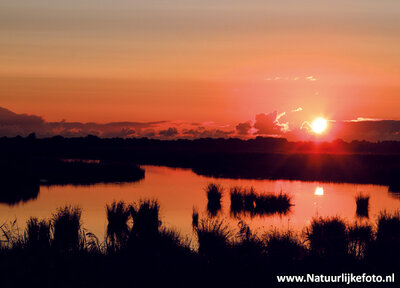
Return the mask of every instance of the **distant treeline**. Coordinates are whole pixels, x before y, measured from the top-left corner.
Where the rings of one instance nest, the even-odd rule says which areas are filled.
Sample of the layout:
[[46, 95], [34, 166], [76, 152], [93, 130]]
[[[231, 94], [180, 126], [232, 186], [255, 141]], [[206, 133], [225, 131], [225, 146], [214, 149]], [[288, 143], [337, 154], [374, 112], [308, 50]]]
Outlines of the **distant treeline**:
[[27, 201], [31, 199], [36, 199], [39, 193], [39, 189], [40, 185], [64, 185], [68, 184], [81, 185], [87, 185], [99, 183], [124, 182], [133, 182], [144, 178], [145, 171], [134, 164], [130, 162], [122, 162], [100, 161], [93, 162], [77, 161], [67, 161], [54, 158], [44, 157], [36, 157], [30, 156], [24, 157], [23, 151], [21, 155], [1, 155], [0, 160], [0, 203], [16, 204], [21, 201]]
[[[384, 142], [374, 143], [353, 141], [348, 143], [339, 140], [328, 143], [300, 142], [289, 142], [285, 139], [275, 138], [259, 138], [249, 140], [231, 139], [157, 140], [144, 138], [138, 139], [124, 139], [120, 138], [104, 139], [93, 136], [81, 138], [64, 138], [60, 136], [38, 140], [33, 133], [30, 137], [0, 138], [0, 179], [3, 183], [10, 183], [9, 187], [15, 187], [14, 183], [30, 183], [31, 191], [37, 191], [38, 181], [43, 179], [42, 184], [91, 184], [101, 182], [118, 182], [135, 181], [144, 178], [144, 171], [136, 166], [141, 165], [159, 165], [172, 167], [191, 168], [197, 174], [216, 177], [258, 179], [281, 179], [313, 181], [360, 183], [388, 185], [392, 192], [400, 192], [400, 142]], [[97, 160], [93, 162], [81, 162], [85, 159]], [[4, 200], [5, 194], [3, 190], [0, 200]], [[27, 199], [24, 191], [23, 197], [18, 199]], [[5, 193], [11, 196], [16, 193]], [[70, 161], [77, 158], [78, 162]]]
[[101, 138], [90, 135], [86, 137], [66, 138], [59, 136], [37, 139], [34, 133], [27, 137], [0, 138], [0, 146], [2, 149], [14, 151], [22, 148], [32, 152], [50, 154], [57, 156], [72, 156], [76, 157], [93, 156], [97, 157], [106, 155], [116, 157], [134, 151], [152, 152], [157, 151], [204, 153], [218, 153], [222, 152], [227, 153], [326, 153], [373, 154], [400, 154], [400, 142], [396, 141], [384, 141], [375, 143], [364, 141], [358, 141], [346, 142], [340, 139], [330, 142], [290, 142], [283, 138], [262, 137], [246, 140], [235, 138], [224, 139], [206, 138], [191, 140], [185, 139], [167, 140], [163, 140], [143, 138]]

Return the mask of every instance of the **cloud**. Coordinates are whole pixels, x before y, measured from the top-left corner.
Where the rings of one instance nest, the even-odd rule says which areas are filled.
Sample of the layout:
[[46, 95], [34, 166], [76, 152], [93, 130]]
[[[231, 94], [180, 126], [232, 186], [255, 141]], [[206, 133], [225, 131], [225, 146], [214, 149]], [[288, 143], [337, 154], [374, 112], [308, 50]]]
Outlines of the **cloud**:
[[263, 113], [255, 115], [255, 122], [253, 126], [253, 127], [258, 130], [254, 134], [261, 135], [271, 135], [280, 134], [280, 128], [277, 121], [278, 114], [277, 111], [275, 111], [268, 114]]
[[112, 137], [125, 138], [132, 137], [136, 136], [136, 131], [130, 128], [123, 128], [118, 132], [112, 132], [104, 133], [103, 132], [102, 137], [110, 138]]
[[355, 122], [370, 121], [383, 121], [383, 119], [372, 118], [358, 117], [357, 119], [346, 121], [349, 122]]
[[101, 137], [123, 137], [123, 138], [136, 136], [140, 137], [142, 129], [146, 129], [158, 127], [169, 123], [165, 121], [151, 122], [115, 122], [107, 123], [103, 124], [90, 122], [91, 123], [71, 122], [62, 121], [60, 122], [49, 122], [45, 123], [45, 129], [38, 134], [43, 137], [56, 135], [60, 135], [66, 137], [83, 137], [89, 135], [95, 135]]
[[189, 138], [193, 139], [200, 138], [227, 138], [233, 135], [234, 131], [233, 130], [229, 131], [225, 131], [220, 129], [207, 129], [204, 127], [199, 127], [196, 129], [185, 129], [183, 132], [183, 138]]
[[19, 135], [26, 136], [32, 133], [37, 131], [41, 131], [45, 129], [45, 122], [42, 117], [33, 115], [21, 114], [17, 114], [7, 109], [0, 107], [0, 136], [14, 136]]
[[302, 122], [302, 123], [300, 127], [300, 131], [301, 130], [311, 131], [312, 130], [312, 126], [310, 122], [306, 121]]
[[142, 136], [152, 138], [156, 136], [156, 131], [153, 129], [147, 129], [143, 131], [144, 132], [139, 134], [142, 135]]
[[392, 120], [365, 120], [363, 121], [359, 118], [357, 122], [345, 121], [337, 121], [331, 124], [333, 132], [336, 138], [340, 138], [347, 141], [356, 140], [378, 141], [391, 140], [395, 140], [400, 141], [400, 121]]
[[155, 130], [163, 129], [170, 122], [166, 121], [146, 122], [123, 122], [99, 123], [95, 123], [91, 122], [87, 123], [75, 122], [68, 122], [64, 120], [57, 122], [46, 122], [42, 117], [34, 115], [20, 114], [15, 113], [5, 108], [0, 107], [0, 136], [13, 137], [19, 135], [24, 137], [34, 132], [39, 137], [51, 137], [56, 135], [60, 135], [64, 137], [83, 137], [89, 135], [95, 135], [101, 137], [143, 137], [142, 135], [154, 135], [156, 134]]
[[240, 123], [235, 127], [238, 134], [239, 135], [248, 135], [253, 126], [251, 121], [246, 121], [248, 122]]
[[173, 127], [169, 127], [168, 129], [164, 130], [160, 130], [158, 134], [161, 136], [169, 138], [176, 136], [179, 134], [177, 128]]
[[25, 137], [34, 132], [39, 137], [51, 137], [57, 135], [68, 137], [84, 137], [88, 135], [95, 135], [99, 137], [119, 137], [123, 138], [132, 137], [143, 137], [167, 139], [183, 138], [187, 139], [206, 138], [226, 138], [234, 136], [244, 138], [259, 136], [275, 136], [284, 137], [291, 141], [306, 140], [323, 140], [329, 141], [340, 138], [346, 141], [359, 140], [375, 141], [394, 140], [400, 141], [400, 121], [359, 117], [355, 120], [337, 121], [330, 120], [327, 133], [317, 135], [312, 132], [311, 125], [308, 121], [294, 122], [293, 113], [302, 111], [301, 107], [287, 113], [283, 112], [260, 113], [255, 116], [255, 121], [248, 121], [236, 124], [235, 129], [229, 129], [230, 125], [226, 125], [209, 121], [196, 123], [180, 121], [132, 122], [92, 123], [68, 122], [64, 120], [59, 122], [47, 122], [40, 116], [15, 113], [7, 109], [0, 107], [0, 136], [12, 137], [20, 135]]

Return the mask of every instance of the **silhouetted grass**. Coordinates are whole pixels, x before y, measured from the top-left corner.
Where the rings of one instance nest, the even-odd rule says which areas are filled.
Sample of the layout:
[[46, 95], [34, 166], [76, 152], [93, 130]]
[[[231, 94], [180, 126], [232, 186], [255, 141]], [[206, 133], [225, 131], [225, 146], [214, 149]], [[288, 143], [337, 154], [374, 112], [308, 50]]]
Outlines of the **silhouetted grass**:
[[24, 242], [22, 238], [19, 234], [19, 229], [17, 223], [17, 219], [13, 219], [15, 220], [9, 222], [9, 223], [6, 222], [0, 225], [0, 248], [13, 249], [17, 249], [23, 246], [23, 242]]
[[253, 233], [249, 225], [242, 220], [240, 220], [238, 224], [239, 227], [239, 231], [236, 236], [234, 240], [234, 247], [236, 252], [241, 258], [245, 257], [251, 260], [251, 259], [255, 260], [264, 255], [265, 248], [264, 243], [257, 234]]
[[39, 221], [36, 217], [31, 217], [27, 222], [27, 226], [25, 232], [25, 241], [28, 248], [34, 249], [38, 249], [40, 250], [49, 248], [51, 239], [50, 232], [50, 221], [43, 220]]
[[377, 223], [376, 240], [372, 244], [368, 254], [369, 261], [375, 263], [384, 269], [392, 269], [399, 263], [400, 255], [400, 210], [393, 213], [389, 213], [386, 211], [382, 211], [378, 217]]
[[196, 229], [198, 227], [199, 221], [199, 214], [197, 210], [198, 209], [193, 208], [192, 217], [192, 225], [193, 229]]
[[205, 219], [201, 219], [198, 226], [195, 231], [197, 236], [199, 247], [198, 252], [203, 255], [213, 256], [217, 256], [225, 253], [227, 249], [231, 247], [232, 232], [226, 224], [222, 220], [207, 218]]
[[366, 195], [364, 195], [360, 193], [360, 194], [357, 195], [355, 199], [356, 199], [356, 204], [357, 206], [356, 211], [356, 215], [360, 217], [364, 217], [368, 218], [369, 216], [369, 202], [370, 196]]
[[272, 258], [272, 261], [276, 263], [285, 265], [293, 261], [298, 260], [305, 256], [306, 252], [305, 247], [301, 243], [298, 237], [291, 231], [284, 232], [272, 231], [264, 236], [266, 241], [267, 255]]
[[160, 208], [159, 203], [155, 200], [140, 200], [139, 202], [130, 206], [130, 210], [133, 221], [132, 233], [136, 236], [146, 238], [151, 237], [157, 234], [161, 225], [161, 222], [159, 214]]
[[347, 254], [348, 244], [346, 232], [346, 226], [344, 222], [338, 217], [329, 217], [325, 218], [319, 217], [321, 218], [314, 218], [311, 223], [310, 227], [306, 231], [306, 237], [309, 243], [310, 247], [312, 253], [320, 256], [337, 257], [343, 256]]
[[368, 250], [369, 246], [373, 240], [373, 234], [372, 227], [367, 224], [360, 224], [356, 222], [354, 225], [348, 227], [347, 230], [349, 245], [349, 253], [357, 258], [361, 258], [365, 256], [367, 250]]
[[106, 205], [107, 220], [108, 220], [107, 230], [106, 235], [107, 233], [107, 246], [114, 250], [119, 247], [120, 248], [126, 244], [127, 238], [129, 234], [129, 229], [128, 222], [130, 218], [131, 214], [128, 206], [124, 202], [120, 201], [118, 203], [114, 201], [111, 205]]
[[221, 185], [213, 183], [209, 183], [205, 189], [207, 196], [208, 201], [207, 206], [207, 210], [209, 214], [211, 217], [215, 217], [221, 210], [221, 202], [223, 190], [223, 188]]
[[253, 216], [257, 215], [261, 216], [265, 215], [278, 214], [287, 214], [290, 210], [292, 203], [291, 197], [287, 194], [281, 192], [281, 193], [277, 195], [272, 193], [266, 194], [257, 193], [253, 187], [246, 189], [236, 186], [231, 189], [231, 213], [236, 217], [241, 214]]
[[250, 187], [250, 189], [245, 189], [244, 192], [244, 211], [251, 212], [249, 213], [253, 214], [255, 206], [255, 202], [257, 197], [255, 190], [253, 187]]
[[271, 194], [263, 195], [259, 195], [255, 200], [255, 213], [260, 215], [267, 214], [286, 214], [289, 212], [291, 205], [292, 207], [291, 201], [291, 197], [288, 195], [281, 192], [281, 193], [277, 195]]
[[388, 213], [386, 211], [382, 212], [381, 212], [378, 218], [377, 233], [377, 241], [388, 242], [390, 242], [394, 240], [400, 242], [400, 211], [398, 211], [392, 214]]
[[[20, 235], [15, 221], [8, 224], [0, 225], [0, 240], [4, 241], [0, 248], [0, 270], [7, 275], [1, 284], [8, 283], [5, 287], [22, 286], [12, 285], [16, 280], [27, 279], [25, 286], [57, 287], [60, 282], [74, 277], [73, 287], [108, 287], [114, 285], [126, 287], [133, 280], [151, 286], [155, 283], [163, 285], [176, 282], [181, 276], [189, 283], [194, 280], [204, 285], [216, 286], [215, 276], [219, 283], [226, 283], [232, 286], [250, 285], [252, 279], [268, 281], [274, 275], [294, 272], [317, 271], [331, 272], [335, 269], [374, 272], [398, 271], [400, 267], [399, 259], [400, 235], [400, 213], [381, 213], [378, 219], [376, 234], [369, 225], [357, 223], [349, 226], [338, 217], [313, 219], [306, 235], [308, 243], [302, 243], [300, 237], [290, 231], [283, 232], [271, 231], [259, 237], [245, 222], [239, 220], [239, 231], [235, 233], [220, 219], [212, 218], [198, 219], [198, 213], [194, 210], [193, 215], [197, 215], [198, 224], [193, 226], [198, 242], [198, 250], [191, 249], [191, 243], [183, 238], [175, 231], [161, 226], [158, 201], [152, 200], [143, 200], [129, 206], [119, 202], [107, 206], [107, 215], [111, 220], [106, 230], [117, 233], [121, 230], [131, 232], [126, 248], [117, 253], [109, 249], [101, 249], [101, 244], [93, 234], [84, 232], [80, 224], [81, 210], [76, 207], [66, 206], [58, 209], [50, 222], [33, 218], [29, 219], [24, 234]], [[133, 227], [126, 224], [128, 206], [129, 213], [133, 213]], [[40, 249], [46, 246], [50, 243], [50, 249]], [[93, 284], [97, 278], [102, 279]], [[273, 286], [266, 282], [266, 286]]]
[[52, 220], [53, 244], [56, 249], [60, 251], [78, 250], [81, 241], [83, 237], [81, 233], [81, 222], [82, 208], [75, 206], [66, 206], [58, 209], [54, 215], [53, 214]]
[[171, 255], [171, 257], [174, 257], [174, 253], [190, 252], [191, 251], [190, 244], [191, 244], [189, 240], [187, 239], [182, 239], [181, 235], [177, 232], [171, 229], [168, 229], [164, 227], [160, 229], [158, 236], [158, 246], [162, 252]]
[[235, 187], [231, 187], [230, 192], [231, 208], [231, 212], [234, 216], [238, 215], [236, 213], [236, 211], [240, 211], [244, 205], [244, 192], [242, 187], [238, 186], [233, 186]]

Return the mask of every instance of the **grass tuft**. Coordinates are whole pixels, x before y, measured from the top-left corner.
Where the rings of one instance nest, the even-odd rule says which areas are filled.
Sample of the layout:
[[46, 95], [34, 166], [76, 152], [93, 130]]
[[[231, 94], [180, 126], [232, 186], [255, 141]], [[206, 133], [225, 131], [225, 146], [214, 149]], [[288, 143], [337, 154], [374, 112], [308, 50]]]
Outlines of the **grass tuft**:
[[82, 209], [77, 206], [70, 206], [68, 205], [57, 209], [56, 213], [52, 217], [51, 225], [53, 234], [53, 246], [59, 251], [63, 251], [78, 250], [82, 241], [81, 221]]
[[346, 230], [346, 226], [342, 219], [338, 217], [329, 217], [325, 218], [319, 217], [321, 218], [314, 218], [311, 223], [310, 227], [306, 231], [306, 237], [310, 245], [311, 253], [322, 256], [334, 257], [339, 256], [337, 257], [343, 256], [347, 254], [348, 244]]
[[130, 206], [130, 210], [133, 221], [132, 234], [135, 236], [143, 238], [147, 238], [151, 237], [155, 235], [159, 232], [159, 227], [161, 226], [161, 222], [159, 214], [160, 210], [160, 206], [157, 200], [141, 200], [135, 204]]
[[27, 226], [25, 232], [25, 242], [28, 248], [42, 250], [50, 247], [51, 236], [50, 235], [50, 221], [43, 220], [39, 221], [36, 217], [31, 217], [27, 222]]
[[207, 206], [207, 210], [209, 214], [209, 216], [214, 217], [220, 212], [222, 207], [221, 205], [221, 201], [223, 192], [223, 188], [221, 185], [213, 183], [209, 183], [205, 189], [207, 196], [208, 201]]
[[225, 252], [229, 248], [231, 247], [232, 233], [228, 226], [221, 220], [208, 218], [200, 220], [200, 221], [198, 226], [195, 231], [197, 236], [199, 247], [199, 253], [203, 255], [214, 256], [220, 255]]
[[356, 211], [356, 215], [359, 217], [363, 217], [368, 218], [369, 216], [369, 202], [370, 196], [368, 195], [364, 195], [360, 193], [355, 197], [356, 201], [356, 207], [357, 205]]
[[257, 193], [253, 187], [246, 189], [237, 186], [230, 189], [230, 193], [231, 199], [231, 214], [235, 217], [242, 215], [257, 216], [261, 216], [275, 214], [280, 214], [284, 215], [290, 212], [291, 206], [293, 206], [291, 197], [287, 194], [282, 192], [277, 195], [272, 193], [266, 194]]
[[106, 235], [106, 239], [107, 247], [114, 250], [118, 248], [122, 248], [126, 243], [129, 233], [129, 227], [128, 222], [130, 218], [131, 214], [128, 206], [122, 201], [118, 202], [118, 203], [114, 201], [111, 205], [106, 205], [106, 211], [108, 223], [107, 228]]

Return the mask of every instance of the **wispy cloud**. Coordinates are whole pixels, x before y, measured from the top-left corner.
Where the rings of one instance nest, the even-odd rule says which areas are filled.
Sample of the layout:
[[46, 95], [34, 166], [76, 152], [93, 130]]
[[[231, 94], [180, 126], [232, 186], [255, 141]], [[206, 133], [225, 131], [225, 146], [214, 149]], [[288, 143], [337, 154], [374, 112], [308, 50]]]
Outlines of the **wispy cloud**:
[[298, 112], [303, 111], [303, 108], [299, 107], [299, 108], [293, 110], [290, 112]]

